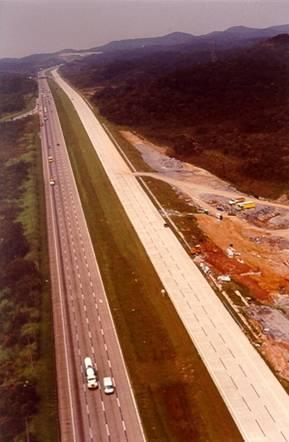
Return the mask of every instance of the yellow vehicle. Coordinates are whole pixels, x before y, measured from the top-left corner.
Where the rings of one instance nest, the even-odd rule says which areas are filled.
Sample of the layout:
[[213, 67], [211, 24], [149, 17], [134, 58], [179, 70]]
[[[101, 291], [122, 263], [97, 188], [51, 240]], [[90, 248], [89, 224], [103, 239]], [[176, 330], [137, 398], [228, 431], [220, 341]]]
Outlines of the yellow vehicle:
[[236, 207], [240, 210], [255, 208], [256, 207], [256, 203], [253, 201], [246, 201], [238, 203], [237, 203]]

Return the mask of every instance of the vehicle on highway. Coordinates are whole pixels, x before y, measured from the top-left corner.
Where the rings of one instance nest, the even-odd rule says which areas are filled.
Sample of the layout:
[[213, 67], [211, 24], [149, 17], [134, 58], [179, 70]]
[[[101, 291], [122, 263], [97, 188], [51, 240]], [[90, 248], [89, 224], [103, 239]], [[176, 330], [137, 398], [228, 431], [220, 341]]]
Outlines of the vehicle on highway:
[[60, 146], [59, 142], [58, 144], [57, 142], [57, 146]]
[[104, 377], [103, 380], [103, 385], [105, 394], [113, 394], [115, 389], [115, 387], [113, 383], [113, 381], [111, 377]]
[[87, 387], [90, 389], [94, 389], [98, 388], [98, 379], [97, 372], [94, 366], [90, 357], [86, 357], [84, 360], [85, 378], [86, 376]]
[[52, 156], [48, 156], [48, 161], [49, 163], [53, 162], [53, 157]]
[[50, 178], [49, 183], [52, 187], [53, 186], [55, 185], [55, 179], [54, 178]]

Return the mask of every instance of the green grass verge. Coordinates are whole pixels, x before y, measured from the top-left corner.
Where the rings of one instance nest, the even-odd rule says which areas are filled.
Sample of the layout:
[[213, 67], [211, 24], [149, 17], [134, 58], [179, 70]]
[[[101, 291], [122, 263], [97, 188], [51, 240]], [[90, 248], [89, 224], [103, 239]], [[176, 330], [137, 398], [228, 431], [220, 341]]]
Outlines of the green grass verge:
[[82, 125], [68, 98], [54, 82], [49, 82], [55, 98], [71, 161], [92, 240], [121, 344], [147, 437], [149, 441], [183, 441], [187, 440], [210, 441], [237, 441], [242, 440], [230, 416], [191, 342], [174, 308], [168, 298], [161, 295], [162, 286], [101, 165]]

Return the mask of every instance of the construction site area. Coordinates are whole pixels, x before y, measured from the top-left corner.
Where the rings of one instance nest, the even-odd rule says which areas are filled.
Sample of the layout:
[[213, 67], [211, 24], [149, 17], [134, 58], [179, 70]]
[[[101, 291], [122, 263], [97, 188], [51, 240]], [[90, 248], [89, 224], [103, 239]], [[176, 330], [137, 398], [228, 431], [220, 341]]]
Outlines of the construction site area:
[[217, 294], [247, 335], [253, 344], [277, 375], [288, 391], [289, 385], [289, 201], [285, 195], [277, 200], [268, 200], [241, 193], [230, 184], [218, 178], [205, 170], [180, 161], [167, 155], [165, 147], [157, 146], [137, 135], [123, 130], [120, 134], [137, 149], [150, 171], [135, 173], [143, 178], [165, 209], [165, 216], [168, 220], [167, 226], [175, 230], [195, 262], [215, 289]]

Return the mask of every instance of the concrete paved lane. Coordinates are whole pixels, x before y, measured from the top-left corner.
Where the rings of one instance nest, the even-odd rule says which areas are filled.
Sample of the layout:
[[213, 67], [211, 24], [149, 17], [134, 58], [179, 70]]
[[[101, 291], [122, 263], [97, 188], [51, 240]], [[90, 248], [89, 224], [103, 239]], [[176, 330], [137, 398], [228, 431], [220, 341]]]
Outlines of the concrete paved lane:
[[[57, 370], [59, 393], [61, 436], [63, 441], [143, 441], [144, 437], [140, 421], [109, 308], [78, 194], [56, 109], [46, 80], [42, 79], [39, 87], [46, 91], [41, 97], [42, 111], [46, 119], [42, 128], [42, 139], [47, 201], [51, 201], [48, 220], [49, 228], [51, 224], [51, 213], [59, 236], [57, 251], [53, 244], [53, 232], [49, 231], [51, 241], [50, 254], [52, 279], [56, 281], [53, 286], [57, 364]], [[102, 388], [96, 391], [88, 391], [84, 376], [83, 361], [86, 356], [90, 356], [96, 365], [100, 380], [105, 376], [112, 376], [116, 385], [115, 395], [106, 396]], [[58, 313], [60, 296], [66, 323], [62, 322], [62, 317]], [[57, 253], [60, 271], [57, 272], [53, 263], [53, 256]], [[63, 334], [69, 336], [65, 345], [60, 346]], [[46, 185], [52, 176], [56, 182], [55, 186]], [[57, 288], [58, 280], [62, 282], [62, 292]], [[53, 161], [49, 164], [47, 156], [53, 156]], [[70, 381], [67, 380], [67, 374], [71, 372]], [[67, 353], [67, 361], [62, 359]]]
[[169, 228], [164, 228], [163, 219], [134, 176], [88, 105], [77, 92], [73, 89], [54, 71], [53, 76], [72, 101], [113, 186], [166, 289], [168, 294], [210, 373], [237, 425], [245, 440], [250, 441], [289, 441], [289, 400], [288, 395], [217, 297], [205, 279]]

